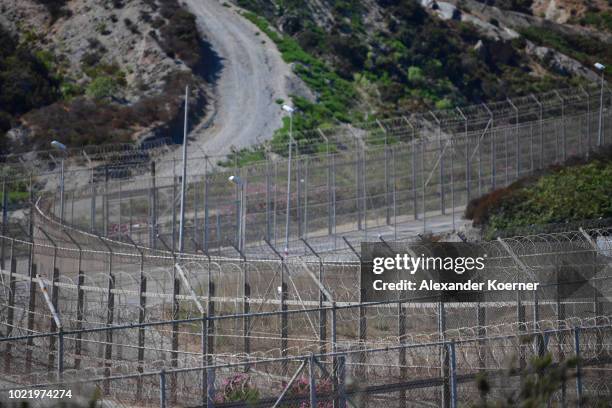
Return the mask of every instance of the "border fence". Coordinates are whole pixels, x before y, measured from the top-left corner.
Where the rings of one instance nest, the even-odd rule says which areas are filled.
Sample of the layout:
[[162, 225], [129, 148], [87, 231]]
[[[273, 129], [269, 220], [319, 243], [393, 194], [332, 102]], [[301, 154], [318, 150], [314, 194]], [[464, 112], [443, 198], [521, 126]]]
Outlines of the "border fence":
[[[577, 88], [498, 103], [375, 122], [354, 127], [350, 126], [318, 131], [319, 139], [313, 134], [294, 136], [282, 151], [295, 150], [291, 162], [277, 152], [281, 148], [269, 147], [270, 160], [239, 168], [218, 168], [210, 158], [196, 155], [189, 159], [186, 192], [185, 248], [192, 252], [198, 249], [233, 256], [235, 246], [253, 258], [267, 251], [266, 239], [294, 256], [309, 252], [300, 239], [306, 239], [319, 251], [346, 248], [341, 236], [366, 241], [380, 235], [393, 240], [413, 236], [418, 232], [453, 230], [461, 223], [462, 210], [469, 201], [487, 192], [575, 157], [583, 158], [612, 143], [612, 96], [606, 92], [601, 110], [603, 126], [599, 128], [599, 94]], [[180, 227], [180, 161], [173, 159], [153, 161], [135, 173], [120, 166], [100, 166], [66, 173], [63, 208], [57, 172], [44, 178], [55, 194], [46, 198], [50, 212], [68, 224], [97, 234], [118, 238], [127, 233], [139, 244], [154, 248], [165, 248], [158, 236], [173, 249], [177, 250]], [[231, 184], [229, 176], [238, 176], [242, 184]], [[6, 179], [5, 188], [10, 191], [12, 182]]]
[[[98, 395], [103, 405], [284, 406], [453, 406], [477, 404], [481, 396], [474, 379], [486, 374], [492, 386], [491, 398], [507, 398], [531, 372], [530, 358], [550, 354], [555, 367], [567, 365], [569, 356], [579, 357], [577, 366], [567, 366], [575, 386], [565, 386], [552, 397], [561, 404], [579, 403], [610, 395], [604, 375], [610, 364], [610, 258], [612, 254], [609, 225], [562, 232], [511, 237], [478, 243], [489, 257], [491, 272], [517, 282], [533, 274], [572, 276], [523, 297], [501, 299], [485, 294], [479, 303], [446, 303], [435, 297], [365, 303], [361, 289], [359, 241], [401, 241], [419, 245], [418, 232], [455, 229], [461, 207], [474, 197], [572, 157], [586, 157], [612, 142], [612, 94], [572, 89], [489, 104], [293, 135], [286, 146], [266, 145], [266, 162], [223, 170], [207, 157], [190, 156], [186, 198], [185, 251], [178, 251], [180, 188], [176, 159], [143, 160], [140, 165], [98, 164], [89, 157], [87, 169], [22, 177], [17, 172], [2, 181], [3, 210], [0, 254], [0, 401], [10, 387], [73, 388], [81, 396]], [[235, 386], [248, 393], [230, 402], [226, 394]], [[228, 184], [231, 176], [239, 176], [240, 183]], [[81, 158], [67, 157], [78, 166]]]
[[[307, 366], [321, 394], [318, 401], [359, 398], [376, 407], [386, 396], [403, 407], [416, 398], [435, 405], [455, 406], [459, 400], [476, 401], [478, 394], [471, 381], [479, 371], [502, 377], [513, 357], [521, 367], [527, 367], [529, 356], [553, 353], [556, 363], [577, 353], [591, 353], [581, 367], [579, 388], [555, 397], [567, 402], [584, 393], [596, 398], [599, 385], [584, 389], [584, 384], [597, 384], [597, 376], [583, 373], [607, 368], [610, 304], [609, 261], [612, 251], [609, 228], [511, 238], [481, 243], [491, 262], [490, 272], [521, 282], [530, 273], [564, 272], [577, 267], [582, 273], [580, 282], [570, 281], [557, 284], [576, 287], [577, 296], [561, 299], [559, 287], [543, 288], [531, 296], [509, 300], [483, 298], [482, 303], [444, 303], [435, 298], [366, 303], [360, 298], [358, 257], [319, 260], [316, 255], [263, 260], [173, 253], [121, 242], [72, 229], [44, 216], [40, 208], [33, 242], [5, 237], [8, 270], [2, 270], [3, 326], [9, 330], [3, 340], [5, 360], [0, 363], [7, 382], [17, 384], [87, 383], [82, 392], [98, 387], [104, 399], [132, 404], [150, 398], [149, 403], [185, 401], [195, 405], [224, 406], [221, 390], [241, 372], [247, 372], [251, 387], [258, 389], [261, 406], [270, 406], [280, 398], [289, 398], [289, 405], [303, 401], [296, 389]], [[407, 399], [392, 396], [403, 388]], [[344, 378], [350, 379], [351, 386], [340, 387]], [[580, 264], [567, 265], [572, 258]]]

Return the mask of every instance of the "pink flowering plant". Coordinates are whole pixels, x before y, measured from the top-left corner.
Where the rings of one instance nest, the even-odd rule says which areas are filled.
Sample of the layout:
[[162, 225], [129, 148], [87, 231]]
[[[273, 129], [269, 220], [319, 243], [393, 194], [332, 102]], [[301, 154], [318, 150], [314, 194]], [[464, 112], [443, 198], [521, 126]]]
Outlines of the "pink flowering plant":
[[217, 392], [214, 399], [215, 403], [244, 402], [252, 404], [258, 401], [260, 397], [260, 391], [251, 382], [250, 375], [243, 373], [236, 373], [222, 381], [220, 388]]
[[[287, 394], [287, 398], [304, 397], [308, 398], [310, 392], [309, 379], [306, 377], [301, 377], [295, 381], [290, 388]], [[332, 394], [333, 388], [332, 383], [330, 379], [321, 379], [317, 381], [315, 389], [319, 400], [324, 396]], [[300, 401], [299, 405], [283, 405], [287, 408], [312, 408], [309, 400]], [[332, 408], [334, 403], [330, 400], [328, 401], [317, 401], [317, 408]]]

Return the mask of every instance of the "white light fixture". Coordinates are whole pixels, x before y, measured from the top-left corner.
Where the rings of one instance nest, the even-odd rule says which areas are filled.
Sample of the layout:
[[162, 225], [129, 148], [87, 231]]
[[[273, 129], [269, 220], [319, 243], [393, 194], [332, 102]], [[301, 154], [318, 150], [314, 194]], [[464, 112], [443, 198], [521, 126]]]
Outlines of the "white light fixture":
[[294, 113], [296, 109], [288, 105], [284, 104], [283, 106], [282, 104], [282, 109], [287, 112], [290, 113]]
[[62, 143], [56, 140], [51, 141], [51, 145], [52, 147], [65, 152], [67, 151], [67, 146]]
[[597, 70], [602, 71], [606, 68], [605, 65], [602, 64], [598, 62], [594, 64], [594, 66]]
[[238, 176], [233, 175], [229, 177], [228, 176], [228, 180], [232, 183], [236, 184], [237, 185], [242, 185], [242, 181], [240, 177]]

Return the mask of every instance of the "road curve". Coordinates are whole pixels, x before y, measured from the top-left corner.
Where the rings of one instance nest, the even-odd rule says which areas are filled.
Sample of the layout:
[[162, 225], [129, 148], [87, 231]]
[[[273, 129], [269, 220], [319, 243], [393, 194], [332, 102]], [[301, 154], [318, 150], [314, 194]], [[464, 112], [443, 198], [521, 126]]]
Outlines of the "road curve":
[[282, 113], [275, 99], [281, 98], [288, 101], [291, 81], [295, 80], [290, 67], [282, 59], [274, 43], [253, 24], [238, 13], [239, 8], [223, 6], [220, 0], [186, 0], [186, 4], [191, 12], [196, 16], [199, 29], [221, 60], [222, 67], [215, 84], [213, 105], [208, 108], [214, 110], [211, 122], [195, 128], [190, 137], [192, 143], [198, 146], [190, 149], [193, 155], [202, 155], [202, 151], [211, 156], [227, 154], [232, 146], [240, 148], [255, 144], [269, 138], [281, 124]]

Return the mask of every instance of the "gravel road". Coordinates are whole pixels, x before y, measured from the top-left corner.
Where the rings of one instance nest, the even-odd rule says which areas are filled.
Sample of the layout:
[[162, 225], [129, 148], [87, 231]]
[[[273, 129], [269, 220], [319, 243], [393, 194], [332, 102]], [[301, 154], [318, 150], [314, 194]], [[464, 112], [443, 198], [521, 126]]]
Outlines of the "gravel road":
[[240, 15], [236, 7], [225, 7], [219, 0], [186, 0], [187, 7], [196, 15], [199, 27], [214, 51], [220, 57], [222, 66], [214, 91], [214, 106], [209, 106], [214, 112], [211, 120], [206, 120], [189, 135], [192, 141], [190, 151], [195, 155], [202, 155], [202, 151], [211, 156], [227, 154], [232, 146], [239, 148], [255, 144], [269, 138], [281, 124], [282, 113], [280, 107], [275, 101], [279, 98], [287, 100], [292, 81], [297, 81], [289, 65], [285, 63], [273, 42], [263, 33], [257, 34], [260, 30], [252, 23]]

